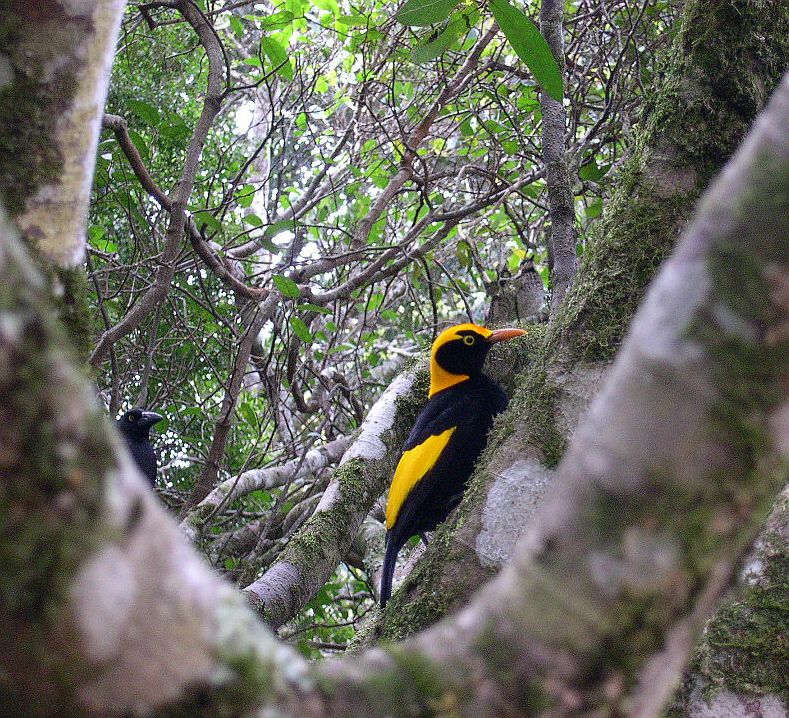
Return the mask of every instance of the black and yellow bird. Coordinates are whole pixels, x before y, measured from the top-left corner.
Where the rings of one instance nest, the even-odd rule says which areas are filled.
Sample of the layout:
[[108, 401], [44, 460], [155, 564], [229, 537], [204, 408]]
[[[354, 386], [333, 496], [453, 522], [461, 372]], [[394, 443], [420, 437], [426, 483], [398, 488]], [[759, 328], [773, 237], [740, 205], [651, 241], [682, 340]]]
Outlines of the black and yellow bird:
[[491, 330], [471, 323], [451, 327], [442, 332], [434, 342], [431, 351], [429, 400], [420, 414], [405, 444], [389, 490], [386, 512], [386, 549], [382, 572], [380, 599], [383, 608], [391, 595], [392, 579], [398, 552], [410, 537], [436, 528], [459, 503], [476, 462], [485, 446], [494, 417], [507, 407], [507, 397], [499, 385], [482, 373], [484, 361], [493, 344], [525, 334], [520, 328]]

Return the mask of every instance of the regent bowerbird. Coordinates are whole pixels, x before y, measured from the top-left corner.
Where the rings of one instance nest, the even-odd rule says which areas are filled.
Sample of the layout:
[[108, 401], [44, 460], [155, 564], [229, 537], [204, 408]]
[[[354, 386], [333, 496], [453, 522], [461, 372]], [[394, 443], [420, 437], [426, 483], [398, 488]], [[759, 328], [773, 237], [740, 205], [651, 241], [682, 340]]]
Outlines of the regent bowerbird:
[[123, 437], [133, 459], [144, 476], [153, 487], [156, 483], [157, 469], [157, 459], [155, 451], [150, 441], [149, 433], [152, 426], [164, 419], [157, 412], [145, 411], [138, 408], [133, 408], [122, 415], [116, 422], [116, 426]]
[[448, 328], [437, 337], [431, 348], [429, 398], [406, 441], [389, 490], [386, 512], [386, 549], [382, 572], [380, 599], [383, 608], [391, 594], [392, 578], [398, 553], [409, 538], [435, 529], [459, 503], [476, 462], [485, 446], [494, 417], [506, 408], [508, 400], [501, 386], [481, 372], [489, 349], [496, 343], [525, 334], [525, 330], [512, 328], [491, 330], [472, 323], [465, 323]]

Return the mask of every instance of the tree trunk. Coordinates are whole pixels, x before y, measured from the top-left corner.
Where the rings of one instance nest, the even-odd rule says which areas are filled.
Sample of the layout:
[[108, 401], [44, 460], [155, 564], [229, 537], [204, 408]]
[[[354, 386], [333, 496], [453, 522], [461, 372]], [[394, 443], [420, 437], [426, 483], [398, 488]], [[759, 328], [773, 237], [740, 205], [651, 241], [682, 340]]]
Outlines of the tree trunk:
[[783, 3], [719, 2], [695, 0], [686, 4], [664, 74], [647, 101], [632, 153], [619, 174], [613, 196], [583, 258], [574, 286], [549, 329], [532, 329], [526, 351], [532, 359], [505, 418], [494, 427], [486, 453], [461, 506], [437, 532], [424, 558], [391, 603], [391, 607], [365, 640], [404, 638], [467, 602], [471, 594], [504, 563], [515, 540], [510, 535], [527, 525], [537, 506], [581, 414], [590, 401], [656, 268], [671, 250], [702, 191], [732, 153], [778, 81], [789, 53], [789, 11]]
[[730, 583], [770, 499], [785, 481], [789, 459], [789, 245], [789, 75], [747, 142], [708, 195], [679, 248], [655, 282], [593, 408], [576, 433], [557, 473], [550, 501], [504, 571], [458, 616], [403, 644], [342, 661], [307, 664], [256, 623], [235, 592], [205, 567], [136, 473], [88, 393], [85, 381], [61, 354], [62, 337], [15, 233], [2, 221], [0, 235], [0, 413], [15, 417], [1, 434], [0, 557], [5, 569], [0, 586], [0, 709], [39, 716], [246, 715], [262, 710], [288, 716], [453, 715], [481, 718], [506, 715], [561, 716], [623, 715], [657, 718], [706, 618]]
[[126, 0], [87, 2], [80, 0], [61, 0], [57, 2], [15, 2], [5, 9], [0, 20], [3, 41], [0, 50], [0, 125], [4, 137], [0, 147], [0, 198], [45, 275], [51, 296], [57, 302], [59, 314], [79, 351], [86, 355], [90, 348], [92, 322], [87, 305], [87, 280], [83, 269], [87, 208], [92, 186], [96, 151], [117, 34]]

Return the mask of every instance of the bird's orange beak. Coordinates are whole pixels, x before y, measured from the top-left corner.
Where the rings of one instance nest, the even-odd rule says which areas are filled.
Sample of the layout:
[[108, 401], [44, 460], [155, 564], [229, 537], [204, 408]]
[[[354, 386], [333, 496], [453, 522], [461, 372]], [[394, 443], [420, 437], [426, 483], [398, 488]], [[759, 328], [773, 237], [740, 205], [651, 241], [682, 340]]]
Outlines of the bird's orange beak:
[[488, 337], [487, 341], [491, 343], [496, 343], [508, 340], [527, 334], [525, 330], [517, 328], [505, 328], [492, 331], [491, 335]]

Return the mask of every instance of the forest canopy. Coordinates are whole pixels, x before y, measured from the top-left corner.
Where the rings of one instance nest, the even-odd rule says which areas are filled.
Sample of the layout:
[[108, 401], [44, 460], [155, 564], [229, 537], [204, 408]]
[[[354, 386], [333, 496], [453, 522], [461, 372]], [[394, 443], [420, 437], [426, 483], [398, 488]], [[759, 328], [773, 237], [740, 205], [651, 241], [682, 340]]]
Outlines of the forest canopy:
[[[5, 210], [0, 247], [0, 420], [12, 429], [0, 441], [0, 522], [1, 610], [10, 632], [0, 642], [0, 708], [12, 715], [252, 715], [267, 708], [289, 715], [615, 715], [701, 718], [754, 708], [786, 716], [789, 667], [787, 588], [787, 417], [789, 176], [787, 170], [789, 9], [768, 0], [541, 1], [154, 0], [147, 2], [53, 0], [34, 10], [19, 2], [3, 13], [5, 47], [0, 55], [0, 192]], [[464, 323], [525, 329], [526, 335], [493, 349], [485, 367], [511, 401], [492, 429], [461, 504], [427, 540], [412, 539], [401, 553], [391, 602], [378, 609], [387, 490], [411, 426], [428, 399], [430, 346], [444, 328]], [[145, 484], [110, 424], [128, 416], [150, 420], [155, 464]]]
[[[549, 284], [548, 215], [539, 84], [504, 36], [491, 30], [490, 12], [467, 4], [426, 27], [404, 24], [389, 4], [352, 5], [294, 0], [275, 7], [253, 3], [218, 3], [202, 9], [205, 47], [181, 13], [162, 2], [129, 7], [121, 31], [98, 156], [88, 238], [94, 338], [119, 326], [132, 308], [149, 303], [117, 339], [90, 347], [99, 385], [112, 414], [133, 405], [148, 405], [161, 413], [162, 495], [174, 510], [201, 500], [217, 482], [304, 459], [307, 453], [350, 436], [396, 372], [426, 350], [440, 328], [458, 320], [485, 323], [493, 297], [502, 297], [497, 321], [539, 319], [544, 288]], [[577, 252], [582, 255], [592, 223], [600, 215], [613, 167], [621, 163], [643, 92], [667, 43], [672, 17], [665, 2], [568, 5], [565, 21], [568, 75], [566, 160], [574, 180]], [[329, 476], [328, 461], [320, 471], [297, 476], [298, 470], [248, 490], [200, 526], [205, 549], [215, 567], [244, 586], [262, 572], [315, 508]], [[302, 636], [311, 622], [339, 626], [318, 631], [318, 642], [343, 644], [371, 594], [367, 575], [351, 566], [336, 575], [295, 630]], [[187, 205], [189, 246], [171, 232], [170, 193], [182, 182], [188, 160], [198, 160]], [[145, 299], [164, 274], [171, 275], [165, 298], [155, 304]], [[280, 295], [275, 302], [257, 303], [272, 289]], [[333, 600], [342, 585], [347, 597]]]

